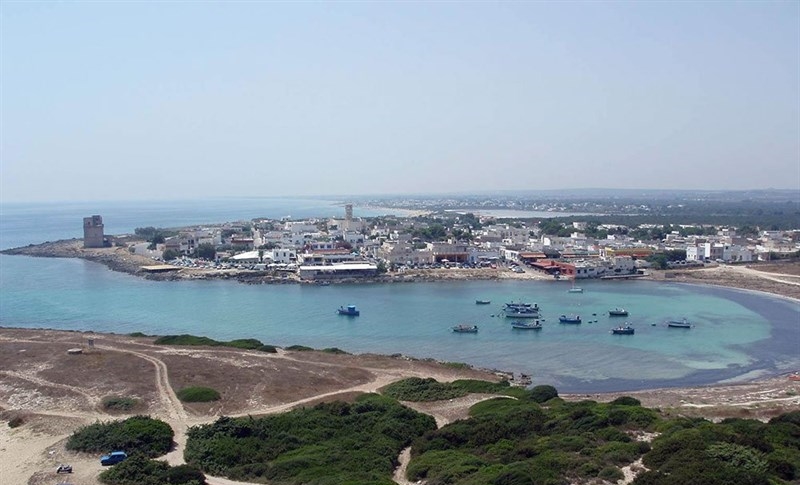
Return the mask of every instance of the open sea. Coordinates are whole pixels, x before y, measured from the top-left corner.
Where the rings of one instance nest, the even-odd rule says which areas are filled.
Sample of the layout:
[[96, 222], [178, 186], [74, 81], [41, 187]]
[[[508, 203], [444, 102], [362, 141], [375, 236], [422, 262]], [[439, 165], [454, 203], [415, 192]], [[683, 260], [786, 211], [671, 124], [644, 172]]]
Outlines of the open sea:
[[[581, 282], [584, 294], [568, 293], [568, 282], [514, 281], [477, 281], [315, 286], [311, 285], [248, 285], [227, 281], [157, 282], [111, 271], [98, 264], [76, 259], [36, 258], [0, 255], [0, 326], [126, 333], [169, 334], [188, 333], [220, 339], [255, 338], [280, 346], [300, 344], [317, 348], [336, 347], [355, 353], [402, 354], [529, 374], [536, 384], [553, 384], [563, 392], [596, 392], [707, 384], [748, 379], [800, 369], [800, 303], [767, 295], [717, 287], [643, 281]], [[164, 202], [136, 202], [4, 204], [0, 207], [0, 249], [82, 236], [82, 217], [101, 213], [107, 234], [129, 233], [141, 226], [171, 227], [268, 217], [342, 217], [343, 203], [323, 199], [252, 198]], [[541, 331], [511, 329], [510, 320], [499, 316], [502, 303], [514, 300], [538, 303], [543, 311], [544, 327]], [[462, 322], [479, 325], [478, 334], [455, 334], [449, 328]], [[354, 318], [336, 315], [336, 307], [357, 304], [362, 316]], [[610, 329], [626, 321], [636, 328], [636, 335], [611, 335]], [[664, 321], [686, 317], [695, 325], [690, 329], [666, 328]], [[581, 314], [582, 325], [558, 324], [560, 314]], [[355, 208], [355, 216], [372, 216], [403, 211]], [[630, 318], [609, 318], [606, 311], [619, 306], [630, 310]], [[475, 305], [475, 299], [491, 300], [491, 305]]]

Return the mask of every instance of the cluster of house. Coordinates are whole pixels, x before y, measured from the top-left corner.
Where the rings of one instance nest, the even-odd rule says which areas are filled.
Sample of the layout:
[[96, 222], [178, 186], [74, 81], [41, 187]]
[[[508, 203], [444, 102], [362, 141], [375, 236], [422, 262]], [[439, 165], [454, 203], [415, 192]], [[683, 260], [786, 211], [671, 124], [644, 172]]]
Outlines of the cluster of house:
[[374, 276], [380, 264], [394, 270], [445, 265], [488, 266], [500, 262], [512, 263], [555, 276], [578, 278], [618, 277], [637, 274], [650, 265], [645, 259], [654, 253], [670, 250], [686, 250], [686, 260], [669, 264], [676, 266], [718, 262], [744, 262], [766, 259], [770, 253], [795, 252], [800, 248], [800, 231], [764, 231], [756, 238], [740, 237], [731, 229], [721, 229], [716, 236], [682, 236], [674, 231], [661, 241], [641, 242], [620, 233], [618, 226], [600, 227], [614, 233], [601, 240], [585, 236], [586, 222], [573, 223], [574, 232], [568, 237], [557, 237], [540, 233], [539, 228], [516, 224], [494, 223], [491, 218], [483, 218], [481, 229], [471, 229], [456, 222], [455, 228], [470, 233], [467, 239], [442, 242], [424, 242], [412, 236], [415, 231], [427, 229], [431, 224], [412, 218], [383, 218], [369, 222], [352, 216], [352, 207], [347, 205], [344, 219], [306, 220], [253, 220], [243, 232], [241, 224], [185, 231], [166, 240], [160, 250], [172, 249], [181, 254], [191, 255], [199, 245], [208, 244], [218, 249], [216, 255], [218, 262], [253, 269], [281, 269], [295, 271], [304, 279], [323, 279], [347, 276]]

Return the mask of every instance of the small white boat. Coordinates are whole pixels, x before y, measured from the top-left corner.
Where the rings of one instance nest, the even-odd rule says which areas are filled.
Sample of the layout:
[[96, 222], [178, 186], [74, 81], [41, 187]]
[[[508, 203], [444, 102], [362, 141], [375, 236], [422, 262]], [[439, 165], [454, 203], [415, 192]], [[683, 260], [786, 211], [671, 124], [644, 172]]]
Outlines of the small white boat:
[[525, 330], [542, 330], [542, 324], [537, 320], [533, 322], [512, 322], [511, 324], [512, 328], [516, 329]]
[[452, 331], [458, 333], [478, 333], [478, 325], [461, 324], [452, 327]]
[[667, 326], [673, 328], [691, 328], [692, 326], [690, 322], [685, 318], [679, 321], [669, 321], [667, 322]]

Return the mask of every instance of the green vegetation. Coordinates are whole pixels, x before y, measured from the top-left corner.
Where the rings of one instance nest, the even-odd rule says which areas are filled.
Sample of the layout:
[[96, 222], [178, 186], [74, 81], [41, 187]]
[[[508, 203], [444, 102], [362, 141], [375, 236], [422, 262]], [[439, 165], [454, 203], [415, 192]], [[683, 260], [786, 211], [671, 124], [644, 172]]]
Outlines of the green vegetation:
[[392, 399], [372, 394], [359, 397], [355, 403], [333, 402], [262, 418], [221, 418], [212, 424], [194, 427], [189, 430], [185, 456], [187, 462], [210, 474], [226, 476], [231, 479], [245, 481], [264, 481], [284, 485], [305, 484], [312, 485], [393, 485], [391, 477], [401, 450], [426, 432], [434, 430], [436, 426], [433, 418], [402, 406]]
[[[365, 395], [352, 404], [333, 402], [264, 418], [221, 418], [215, 424], [191, 428], [185, 456], [188, 462], [208, 472], [237, 480], [262, 481], [284, 485], [388, 484], [400, 449], [412, 443], [412, 459], [407, 470], [407, 479], [434, 485], [565, 485], [571, 483], [615, 482], [623, 477], [621, 469], [641, 458], [648, 470], [635, 479], [634, 485], [779, 485], [800, 480], [800, 412], [786, 413], [767, 422], [730, 418], [717, 424], [698, 418], [661, 419], [655, 410], [642, 407], [639, 400], [624, 396], [607, 403], [563, 401], [553, 386], [538, 386], [528, 390], [501, 383], [473, 380], [440, 383], [432, 379], [409, 378], [384, 387], [385, 396]], [[450, 399], [470, 393], [496, 393], [511, 397], [489, 399], [470, 407], [470, 417], [436, 429], [432, 419], [401, 406], [394, 399], [421, 401]], [[642, 431], [660, 433], [651, 444], [632, 438]]]
[[773, 418], [767, 423], [754, 420], [728, 419], [716, 424], [700, 419], [682, 419], [666, 422], [660, 427], [664, 432], [653, 444], [652, 451], [644, 456], [643, 462], [651, 470], [638, 477], [634, 483], [638, 485], [674, 485], [688, 483], [707, 485], [722, 485], [732, 483], [739, 485], [767, 485], [797, 480], [800, 476], [800, 412], [796, 411]]
[[[430, 485], [524, 484], [537, 485], [564, 484], [601, 479], [613, 481], [621, 477], [620, 467], [631, 463], [649, 450], [649, 444], [633, 441], [626, 431], [648, 429], [659, 421], [655, 412], [638, 406], [619, 404], [601, 404], [591, 401], [568, 403], [552, 397], [558, 393], [550, 386], [541, 386], [536, 395], [531, 391], [517, 399], [496, 398], [476, 404], [470, 409], [470, 419], [453, 422], [415, 441], [407, 473], [410, 480], [424, 480]], [[547, 398], [548, 408], [543, 407], [534, 400]]]
[[412, 377], [395, 382], [385, 387], [382, 391], [384, 395], [395, 399], [406, 401], [434, 401], [450, 399], [462, 397], [469, 393], [464, 389], [458, 388], [445, 383], [440, 383], [432, 378], [423, 379], [423, 378]]
[[183, 388], [176, 393], [179, 399], [184, 402], [209, 402], [221, 399], [219, 392], [211, 388], [199, 386], [193, 386], [191, 387]]
[[[311, 347], [301, 345], [292, 345], [284, 348], [285, 350], [292, 351], [316, 351], [318, 350]], [[329, 348], [325, 348], [317, 351], [328, 353], [340, 355], [349, 355], [351, 354], [341, 349], [334, 347]]]
[[511, 387], [507, 381], [496, 383], [478, 380], [458, 380], [451, 383], [441, 383], [432, 378], [427, 379], [412, 377], [395, 382], [385, 387], [382, 391], [384, 395], [400, 400], [416, 402], [421, 401], [433, 401], [451, 399], [465, 396], [470, 393], [499, 394], [521, 398], [529, 395], [525, 389], [517, 387]]
[[151, 460], [142, 455], [134, 455], [122, 462], [102, 472], [99, 477], [102, 482], [111, 485], [203, 485], [207, 484], [204, 474], [195, 468], [188, 465], [182, 465], [171, 468], [166, 462]]
[[142, 406], [142, 402], [138, 399], [130, 397], [120, 396], [107, 396], [101, 401], [102, 409], [112, 411], [120, 411], [127, 412]]
[[313, 348], [301, 345], [292, 345], [284, 348], [286, 349], [284, 350], [291, 351], [311, 351], [315, 350]]
[[250, 350], [256, 350], [271, 353], [276, 353], [278, 349], [274, 346], [264, 344], [257, 339], [239, 339], [226, 342], [224, 341], [219, 341], [206, 337], [183, 334], [181, 335], [169, 335], [160, 337], [153, 342], [158, 345], [173, 345], [196, 346], [219, 346]]
[[208, 260], [214, 260], [216, 256], [216, 251], [214, 245], [207, 243], [203, 243], [198, 246], [195, 251], [196, 257], [202, 258]]
[[175, 259], [176, 259], [182, 255], [179, 251], [170, 248], [162, 252], [162, 259], [165, 261], [169, 261]]
[[340, 355], [350, 355], [349, 353], [345, 351], [335, 347], [330, 347], [332, 348], [325, 348], [321, 350], [322, 352]]
[[666, 269], [668, 262], [684, 260], [686, 259], [686, 250], [671, 250], [659, 253], [655, 253], [645, 259], [654, 264], [659, 269]]
[[548, 385], [538, 385], [531, 389], [529, 396], [534, 401], [538, 403], [544, 403], [554, 398], [558, 397], [558, 393], [555, 387]]
[[104, 453], [113, 450], [121, 450], [129, 454], [134, 453], [139, 453], [147, 457], [156, 457], [166, 453], [171, 449], [174, 432], [167, 423], [153, 419], [148, 416], [136, 416], [123, 420], [104, 423], [100, 422], [83, 427], [72, 434], [67, 441], [66, 448], [69, 450], [98, 453]]
[[[729, 419], [717, 424], [701, 419], [662, 420], [654, 410], [643, 408], [638, 400], [624, 396], [606, 404], [590, 401], [568, 402], [555, 398], [558, 392], [550, 386], [538, 386], [519, 399], [492, 399], [474, 405], [470, 410], [470, 418], [449, 424], [415, 441], [407, 474], [410, 481], [423, 480], [430, 485], [467, 485], [490, 484], [562, 485], [603, 480], [613, 483], [623, 477], [620, 468], [640, 458], [650, 470], [636, 478], [634, 485], [775, 485], [790, 482], [795, 483], [800, 476], [800, 412], [787, 413], [764, 423], [755, 420]], [[633, 440], [634, 431], [658, 431], [663, 433], [650, 444]], [[536, 400], [545, 400], [548, 406], [542, 407]]]

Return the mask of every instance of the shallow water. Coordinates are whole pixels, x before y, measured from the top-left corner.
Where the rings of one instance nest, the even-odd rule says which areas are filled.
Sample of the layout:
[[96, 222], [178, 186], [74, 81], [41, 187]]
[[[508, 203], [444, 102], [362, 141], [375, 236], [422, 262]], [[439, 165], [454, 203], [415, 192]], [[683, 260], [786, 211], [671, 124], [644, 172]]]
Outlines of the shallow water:
[[[285, 285], [247, 285], [226, 281], [155, 282], [111, 271], [97, 264], [75, 259], [50, 259], [0, 255], [0, 325], [126, 333], [139, 331], [151, 334], [191, 333], [221, 339], [254, 337], [276, 345], [301, 344], [319, 348], [338, 347], [351, 352], [400, 353], [531, 374], [535, 382], [555, 384], [563, 391], [584, 392], [700, 384], [800, 369], [800, 306], [797, 302], [730, 289], [644, 281], [582, 282], [583, 294], [568, 294], [569, 283], [512, 280], [317, 286]], [[183, 201], [0, 205], [0, 248], [82, 236], [82, 217], [101, 213], [109, 234], [129, 233], [142, 226], [170, 227], [264, 217], [342, 217], [341, 203], [319, 199], [252, 198]], [[504, 302], [512, 300], [539, 302], [546, 320], [542, 330], [513, 330], [508, 319], [497, 316]], [[696, 326], [689, 330], [665, 328], [664, 320], [688, 317]], [[336, 316], [335, 309], [350, 302], [361, 308], [360, 318]], [[635, 336], [611, 335], [609, 329], [626, 321], [637, 327]], [[454, 334], [449, 327], [461, 323], [478, 324], [479, 334]], [[575, 313], [584, 317], [581, 325], [558, 325], [557, 316]], [[608, 318], [606, 311], [619, 305], [630, 310], [630, 319]], [[355, 216], [369, 216], [392, 211], [354, 208]], [[492, 305], [475, 305], [475, 299], [492, 300]]]
[[[511, 280], [315, 286], [307, 285], [248, 285], [227, 281], [156, 282], [110, 271], [103, 266], [80, 260], [0, 256], [0, 324], [5, 326], [40, 327], [122, 333], [139, 331], [150, 334], [189, 333], [223, 339], [254, 337], [281, 346], [300, 344], [317, 348], [338, 347], [351, 352], [398, 353], [531, 374], [536, 383], [551, 383], [566, 392], [587, 392], [712, 383], [754, 372], [772, 373], [800, 368], [800, 306], [795, 302], [731, 289], [644, 281], [584, 282], [582, 294], [567, 293], [568, 283]], [[514, 330], [500, 312], [503, 302], [513, 300], [537, 302], [543, 309], [544, 327], [541, 331]], [[336, 315], [335, 309], [345, 304], [357, 304], [362, 314], [357, 318]], [[449, 328], [458, 323], [478, 324], [478, 334], [454, 334]], [[690, 329], [666, 328], [665, 320], [687, 317], [695, 326]], [[636, 335], [611, 335], [610, 328], [629, 321], [636, 329]], [[559, 314], [580, 314], [585, 322], [579, 325], [558, 324]], [[606, 310], [619, 306], [630, 309], [630, 318], [609, 318]], [[475, 299], [492, 300], [490, 305], [475, 305]]]

